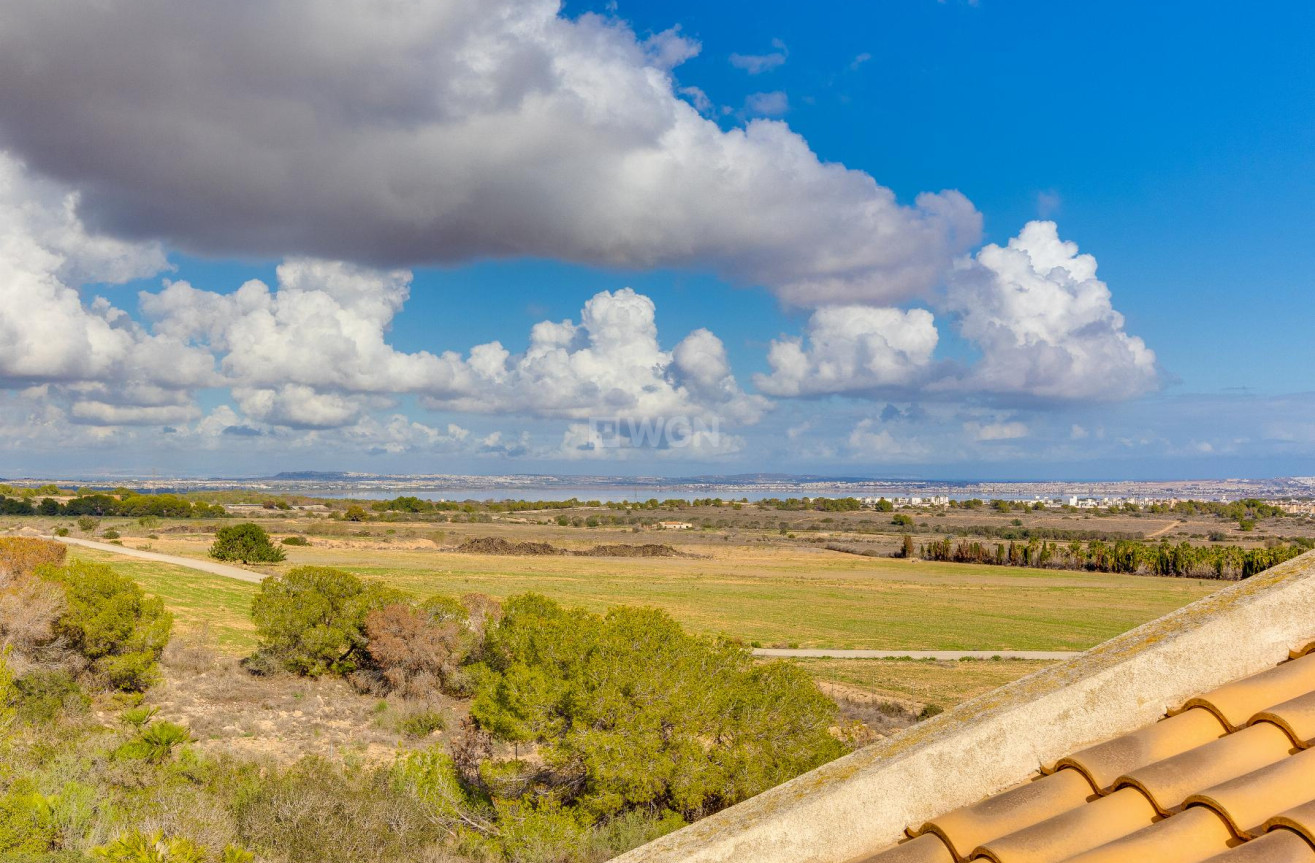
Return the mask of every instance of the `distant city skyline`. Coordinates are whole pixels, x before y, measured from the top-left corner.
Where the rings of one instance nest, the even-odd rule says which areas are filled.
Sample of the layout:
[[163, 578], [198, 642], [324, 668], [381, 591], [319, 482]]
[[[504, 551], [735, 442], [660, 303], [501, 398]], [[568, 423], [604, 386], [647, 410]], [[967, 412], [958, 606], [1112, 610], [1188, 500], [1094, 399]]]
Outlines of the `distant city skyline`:
[[332, 7], [306, 0], [220, 11], [140, 0], [50, 1], [13, 10], [0, 33], [0, 400], [0, 476], [249, 476], [300, 469], [377, 473], [690, 475], [771, 472], [920, 479], [1085, 480], [1312, 476], [1315, 472], [1315, 341], [1307, 336], [1315, 287], [1315, 8], [1289, 1], [1235, 8], [1117, 2], [1082, 9], [992, 0], [854, 4], [655, 4], [451, 0], [410, 6], [358, 0]]

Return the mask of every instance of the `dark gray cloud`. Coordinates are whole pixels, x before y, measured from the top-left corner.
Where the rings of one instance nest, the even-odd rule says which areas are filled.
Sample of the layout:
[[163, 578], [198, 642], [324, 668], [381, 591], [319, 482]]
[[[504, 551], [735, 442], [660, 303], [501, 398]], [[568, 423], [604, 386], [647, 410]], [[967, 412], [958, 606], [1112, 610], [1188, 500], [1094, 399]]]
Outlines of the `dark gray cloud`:
[[824, 163], [783, 123], [759, 121], [725, 132], [676, 95], [668, 67], [698, 49], [671, 30], [657, 52], [616, 21], [590, 16], [568, 21], [551, 0], [342, 0], [230, 0], [221, 4], [190, 0], [46, 0], [7, 5], [0, 30], [0, 141], [35, 168], [83, 190], [82, 207], [92, 226], [133, 238], [160, 238], [189, 250], [215, 254], [315, 255], [375, 264], [402, 265], [524, 255], [637, 267], [660, 265], [708, 268], [737, 281], [768, 285], [792, 303], [902, 302], [939, 281], [952, 258], [978, 241], [980, 216], [958, 192], [927, 194], [905, 207], [867, 174]]

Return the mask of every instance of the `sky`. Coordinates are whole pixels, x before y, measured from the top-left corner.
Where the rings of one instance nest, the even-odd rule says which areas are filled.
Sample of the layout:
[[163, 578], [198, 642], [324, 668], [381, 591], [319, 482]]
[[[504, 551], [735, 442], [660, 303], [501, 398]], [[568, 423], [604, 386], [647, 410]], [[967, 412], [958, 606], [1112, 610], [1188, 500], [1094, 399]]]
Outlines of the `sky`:
[[993, 0], [717, 4], [498, 0], [236, 0], [223, 4], [161, 0], [47, 0], [6, 10], [0, 48], [0, 477], [140, 474], [249, 476], [296, 469], [403, 473], [683, 475], [765, 472], [950, 479], [1149, 479], [1315, 475], [1315, 342], [1310, 337], [1315, 241], [1315, 7], [1297, 2], [1064, 4]]

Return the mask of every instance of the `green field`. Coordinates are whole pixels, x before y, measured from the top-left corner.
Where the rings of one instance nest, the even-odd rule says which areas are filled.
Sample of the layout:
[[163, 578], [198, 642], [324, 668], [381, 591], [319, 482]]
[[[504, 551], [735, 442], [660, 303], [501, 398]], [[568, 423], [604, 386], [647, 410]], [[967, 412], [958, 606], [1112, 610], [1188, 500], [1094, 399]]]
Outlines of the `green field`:
[[[289, 549], [289, 561], [272, 572], [303, 564], [337, 566], [365, 577], [378, 578], [414, 594], [483, 592], [501, 598], [532, 590], [597, 612], [621, 603], [660, 606], [693, 631], [730, 636], [765, 646], [892, 649], [1045, 650], [1084, 649], [1219, 589], [1219, 582], [946, 564], [860, 557], [815, 549], [761, 549], [750, 546], [720, 548], [699, 557], [644, 559], [480, 556], [421, 549], [400, 549], [380, 541]], [[246, 645], [252, 636], [245, 612], [255, 586], [172, 566], [118, 559], [114, 562], [171, 605], [184, 628], [208, 622], [226, 644]], [[200, 557], [204, 552], [205, 538], [196, 537], [156, 543], [157, 551]], [[79, 549], [76, 555], [105, 560], [111, 556]]]
[[175, 617], [175, 631], [186, 633], [208, 628], [221, 648], [236, 653], [247, 653], [255, 644], [255, 632], [249, 616], [250, 602], [257, 589], [257, 585], [168, 564], [130, 559], [116, 554], [83, 548], [70, 548], [69, 558], [107, 563], [117, 571], [136, 580], [147, 593], [160, 597]]

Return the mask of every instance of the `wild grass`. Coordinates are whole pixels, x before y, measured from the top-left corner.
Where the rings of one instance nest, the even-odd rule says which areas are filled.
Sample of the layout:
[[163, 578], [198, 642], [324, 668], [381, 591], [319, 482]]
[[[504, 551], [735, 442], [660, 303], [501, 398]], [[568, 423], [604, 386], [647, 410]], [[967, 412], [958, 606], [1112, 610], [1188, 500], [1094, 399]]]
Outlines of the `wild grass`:
[[[701, 557], [633, 559], [483, 556], [391, 547], [385, 542], [361, 541], [338, 547], [289, 548], [289, 562], [260, 570], [271, 572], [306, 564], [337, 566], [365, 577], [378, 578], [414, 594], [484, 592], [499, 598], [531, 591], [598, 612], [619, 604], [662, 607], [690, 630], [773, 646], [892, 649], [1000, 650], [1082, 650], [1208, 594], [1223, 585], [1190, 579], [1020, 569], [859, 557], [809, 547], [701, 546]], [[182, 628], [209, 622], [225, 648], [245, 648], [253, 638], [246, 615], [255, 586], [176, 567], [119, 558], [115, 565], [166, 600]], [[202, 538], [176, 538], [159, 551], [197, 554]], [[105, 560], [111, 557], [79, 549], [76, 553]]]
[[816, 680], [834, 682], [877, 695], [884, 695], [947, 709], [1052, 664], [1048, 661], [1026, 660], [931, 661], [925, 660], [846, 659], [791, 659]]

